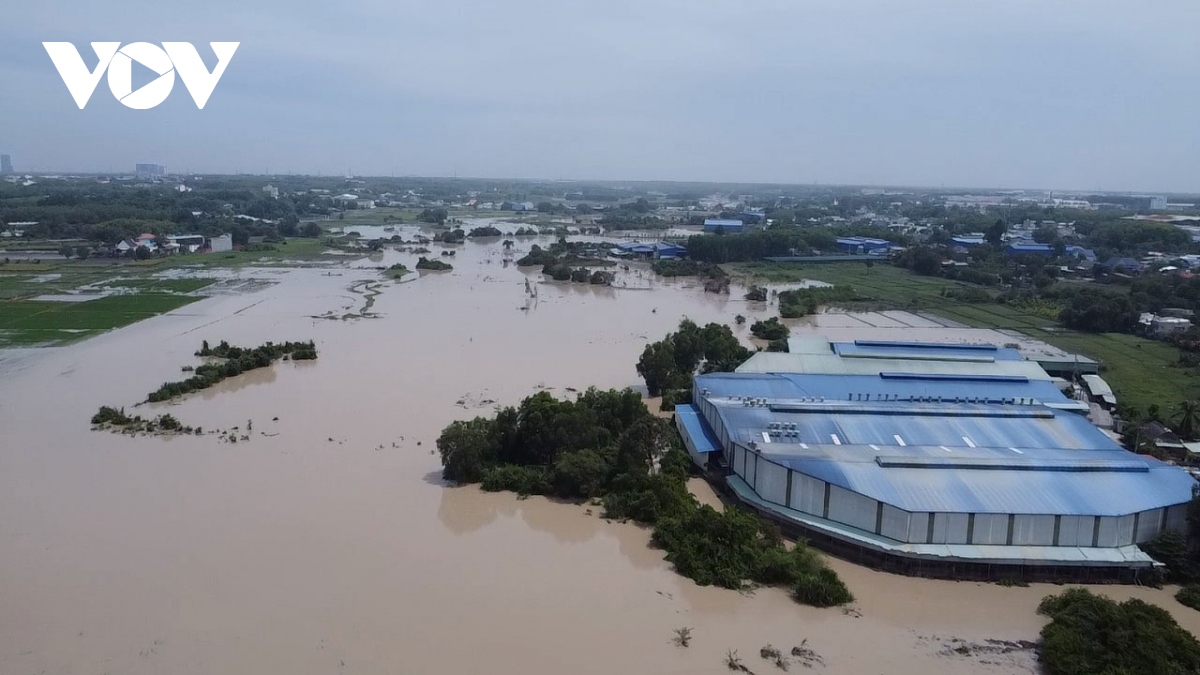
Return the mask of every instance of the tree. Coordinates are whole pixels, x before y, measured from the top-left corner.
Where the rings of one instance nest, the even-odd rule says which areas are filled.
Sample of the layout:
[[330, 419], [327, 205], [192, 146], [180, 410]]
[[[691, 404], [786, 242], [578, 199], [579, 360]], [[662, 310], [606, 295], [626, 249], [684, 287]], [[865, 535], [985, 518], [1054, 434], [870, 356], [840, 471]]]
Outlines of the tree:
[[135, 250], [134, 257], [138, 260], [145, 260], [151, 258], [152, 254], [149, 248], [145, 246], [138, 246]]
[[447, 210], [442, 208], [425, 209], [419, 214], [418, 219], [420, 222], [431, 223], [440, 225], [445, 223], [449, 216]]
[[1060, 313], [1059, 318], [1064, 324], [1073, 329], [1089, 332], [1131, 332], [1138, 322], [1138, 313], [1128, 296], [1096, 288], [1084, 287], [1076, 290]]
[[676, 368], [673, 344], [668, 339], [647, 345], [637, 363], [636, 368], [639, 375], [644, 379], [650, 396], [661, 396], [666, 389], [677, 388], [673, 385], [679, 384], [678, 369]]
[[314, 222], [310, 222], [303, 225], [299, 230], [300, 236], [308, 238], [316, 238], [322, 236], [323, 230], [320, 225]]
[[496, 448], [493, 439], [494, 421], [480, 417], [469, 421], [455, 421], [446, 428], [439, 437], [436, 444], [441, 456], [444, 479], [462, 483], [470, 483], [482, 480], [484, 470], [496, 457]]
[[91, 255], [91, 250], [89, 247], [80, 245], [75, 250], [75, 256], [81, 260], [87, 259]]
[[998, 247], [1002, 244], [1004, 235], [1007, 229], [1005, 223], [1002, 219], [997, 219], [985, 232], [985, 240], [992, 245]]
[[59, 252], [60, 255], [66, 258], [70, 258], [73, 257], [75, 250], [72, 246], [65, 244], [60, 247]]
[[1195, 439], [1200, 428], [1200, 401], [1194, 400], [1188, 400], [1182, 402], [1178, 405], [1176, 415], [1174, 419], [1175, 431], [1182, 439]]
[[1050, 617], [1051, 621], [1042, 631], [1043, 645], [1039, 659], [1047, 675], [1150, 675], [1200, 673], [1200, 643], [1161, 608], [1134, 598], [1120, 603], [1079, 588], [1047, 597], [1039, 604], [1038, 613]]
[[1048, 224], [1037, 227], [1033, 234], [1033, 238], [1035, 242], [1049, 244], [1058, 238], [1058, 231], [1056, 226]]

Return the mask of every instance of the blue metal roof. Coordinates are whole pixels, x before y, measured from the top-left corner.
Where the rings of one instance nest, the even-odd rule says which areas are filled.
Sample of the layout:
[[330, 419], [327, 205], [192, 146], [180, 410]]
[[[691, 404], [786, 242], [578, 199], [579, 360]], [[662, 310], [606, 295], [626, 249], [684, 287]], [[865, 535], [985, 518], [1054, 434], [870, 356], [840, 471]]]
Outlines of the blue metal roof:
[[1025, 359], [1018, 350], [998, 347], [990, 344], [948, 343], [946, 344], [857, 340], [853, 342], [837, 342], [831, 344], [833, 351], [841, 356], [885, 356], [891, 358], [918, 358], [922, 359], [943, 358], [947, 360], [964, 359], [976, 360], [980, 359], [1020, 361]]
[[[829, 483], [912, 512], [1003, 513], [1119, 516], [1188, 502], [1196, 481], [1185, 471], [1127, 451], [1081, 416], [1029, 401], [1070, 403], [1049, 381], [1021, 378], [942, 377], [901, 377], [734, 373], [696, 376], [696, 382], [731, 441], [745, 446], [753, 441], [765, 458]], [[697, 418], [699, 429], [684, 425], [688, 435], [715, 444], [704, 424]]]
[[[862, 461], [845, 456], [844, 446], [808, 449], [841, 451], [844, 455], [836, 458], [781, 454], [768, 455], [766, 450], [775, 446], [759, 446], [770, 459], [805, 474], [911, 512], [997, 513], [1120, 516], [1189, 502], [1195, 481], [1186, 471], [1122, 450], [1086, 452], [1094, 466], [1086, 470], [1063, 470], [1063, 463], [1073, 460], [1049, 460], [1044, 468], [1038, 468], [1035, 463], [1022, 470], [958, 468], [954, 469], [881, 466], [873, 459]], [[937, 447], [916, 448], [910, 446], [905, 450], [946, 453]], [[1145, 471], [1128, 470], [1130, 463], [1144, 463]], [[1093, 467], [1113, 464], [1107, 471]]]
[[1033, 399], [1049, 404], [1073, 404], [1050, 380], [1032, 380], [1022, 377], [973, 375], [969, 376], [943, 376], [919, 373], [887, 372], [876, 375], [823, 375], [788, 373], [774, 374], [752, 373], [728, 373], [704, 375], [695, 378], [696, 387], [710, 390], [710, 396], [723, 397], [749, 396], [776, 399], [796, 399], [814, 397], [845, 401], [870, 401], [928, 399], [947, 401]]
[[715, 452], [721, 449], [720, 443], [695, 407], [691, 405], [677, 405], [675, 409], [676, 415], [692, 442], [696, 451], [701, 454]]

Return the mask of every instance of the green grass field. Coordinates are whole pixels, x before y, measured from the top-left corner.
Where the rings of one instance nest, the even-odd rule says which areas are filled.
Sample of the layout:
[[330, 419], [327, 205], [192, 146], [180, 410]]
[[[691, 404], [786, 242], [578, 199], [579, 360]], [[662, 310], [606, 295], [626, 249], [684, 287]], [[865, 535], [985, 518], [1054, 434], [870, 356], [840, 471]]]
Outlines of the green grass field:
[[41, 345], [78, 339], [123, 326], [173, 310], [200, 299], [195, 296], [150, 292], [136, 294], [108, 296], [82, 302], [32, 301], [28, 300], [0, 301], [0, 347]]
[[1036, 312], [997, 303], [964, 303], [944, 296], [949, 289], [968, 285], [935, 277], [922, 277], [888, 264], [839, 263], [808, 265], [769, 263], [741, 263], [723, 266], [734, 276], [755, 280], [782, 283], [809, 279], [850, 286], [869, 300], [852, 304], [850, 309], [906, 309], [932, 313], [972, 327], [1017, 330], [1060, 348], [1101, 362], [1102, 375], [1110, 384], [1122, 404], [1136, 406], [1144, 410], [1152, 404], [1170, 412], [1180, 401], [1200, 398], [1200, 371], [1179, 365], [1180, 351], [1171, 345], [1127, 334], [1095, 334], [1075, 332], [1064, 328], [1055, 320]]
[[[159, 273], [178, 268], [220, 268], [258, 265], [267, 266], [291, 265], [295, 262], [320, 262], [327, 247], [318, 239], [299, 238], [275, 245], [275, 250], [175, 256], [145, 260], [109, 259], [25, 261], [0, 263], [0, 347], [56, 344], [81, 339], [178, 308], [201, 298], [191, 295], [216, 281], [208, 278], [159, 278]], [[96, 293], [97, 298], [84, 302], [36, 301], [35, 297], [69, 292]], [[102, 287], [137, 289], [136, 294], [101, 296]]]

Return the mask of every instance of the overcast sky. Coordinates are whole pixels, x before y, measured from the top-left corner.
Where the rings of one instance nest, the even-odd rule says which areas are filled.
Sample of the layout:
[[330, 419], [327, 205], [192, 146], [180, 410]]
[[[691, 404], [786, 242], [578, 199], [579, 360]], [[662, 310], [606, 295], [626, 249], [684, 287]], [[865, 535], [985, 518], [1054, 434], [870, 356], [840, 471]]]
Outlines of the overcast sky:
[[[18, 170], [131, 170], [135, 162], [162, 162], [170, 171], [403, 175], [1021, 187], [1090, 190], [1200, 191], [1200, 38], [1200, 1], [1131, 2], [1127, 0], [410, 0], [254, 0], [194, 2], [5, 1], [0, 17], [0, 152], [12, 153]], [[192, 41], [212, 67], [211, 40], [242, 43], [204, 110], [199, 111], [178, 79], [170, 98], [154, 110], [128, 110], [115, 99], [102, 79], [85, 111], [77, 108], [45, 51], [42, 41], [71, 41], [92, 67], [91, 41]]]

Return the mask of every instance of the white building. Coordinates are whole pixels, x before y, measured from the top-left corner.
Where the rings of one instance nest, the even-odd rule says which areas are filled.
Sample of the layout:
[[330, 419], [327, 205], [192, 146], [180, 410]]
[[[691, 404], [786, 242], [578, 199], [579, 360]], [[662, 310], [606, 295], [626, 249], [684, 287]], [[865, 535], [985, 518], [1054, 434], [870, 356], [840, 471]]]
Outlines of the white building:
[[210, 239], [210, 250], [215, 253], [231, 251], [233, 248], [232, 235], [227, 233]]
[[1153, 211], [1160, 211], [1168, 209], [1168, 203], [1166, 198], [1162, 196], [1151, 196], [1149, 202], [1149, 209]]
[[279, 199], [279, 189], [271, 185], [268, 185], [262, 188], [262, 192], [273, 199]]

